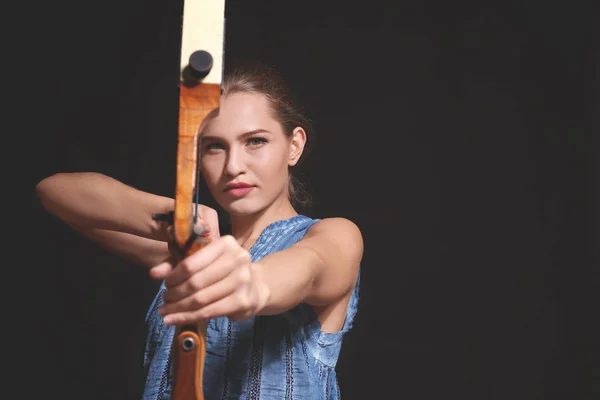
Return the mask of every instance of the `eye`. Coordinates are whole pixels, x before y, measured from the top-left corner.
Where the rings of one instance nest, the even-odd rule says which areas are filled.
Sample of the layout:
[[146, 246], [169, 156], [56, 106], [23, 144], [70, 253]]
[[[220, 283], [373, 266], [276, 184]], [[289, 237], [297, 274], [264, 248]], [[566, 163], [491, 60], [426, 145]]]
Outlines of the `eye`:
[[268, 142], [267, 139], [260, 137], [253, 137], [249, 139], [248, 140], [248, 144], [251, 146], [259, 146]]
[[209, 143], [208, 143], [204, 146], [205, 150], [205, 151], [209, 151], [214, 150], [224, 149], [224, 145], [222, 143], [216, 142], [211, 142]]

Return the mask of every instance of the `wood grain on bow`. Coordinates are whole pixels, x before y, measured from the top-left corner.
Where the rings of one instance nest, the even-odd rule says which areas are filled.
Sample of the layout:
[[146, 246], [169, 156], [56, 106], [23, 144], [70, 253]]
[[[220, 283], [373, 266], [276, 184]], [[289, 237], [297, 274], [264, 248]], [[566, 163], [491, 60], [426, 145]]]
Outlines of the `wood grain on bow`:
[[[197, 200], [199, 152], [199, 129], [202, 122], [208, 114], [219, 106], [223, 66], [225, 14], [225, 0], [184, 0], [181, 51], [180, 102], [179, 115], [175, 203], [173, 219], [175, 239], [179, 254], [183, 259], [204, 246], [195, 241], [194, 223], [197, 217], [194, 204]], [[206, 341], [205, 336], [206, 322], [193, 326], [177, 327], [173, 347], [173, 400], [204, 400], [202, 384], [204, 367]]]

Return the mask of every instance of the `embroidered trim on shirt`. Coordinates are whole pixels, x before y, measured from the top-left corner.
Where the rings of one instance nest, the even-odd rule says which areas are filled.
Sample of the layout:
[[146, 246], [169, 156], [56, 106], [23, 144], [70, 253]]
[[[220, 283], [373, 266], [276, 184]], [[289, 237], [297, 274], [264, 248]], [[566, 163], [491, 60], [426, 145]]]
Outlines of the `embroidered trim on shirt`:
[[302, 350], [305, 360], [308, 370], [310, 371], [310, 367], [309, 358], [308, 356], [306, 344], [304, 338], [300, 338], [300, 342], [302, 347]]
[[291, 335], [290, 331], [288, 330], [285, 336], [286, 350], [285, 354], [286, 374], [286, 400], [292, 400], [293, 396], [293, 386], [294, 382], [293, 369], [293, 351]]
[[260, 400], [260, 393], [262, 369], [262, 361], [264, 342], [263, 344], [264, 336], [264, 321], [262, 317], [257, 317], [254, 322], [253, 345], [249, 375], [248, 390], [248, 400]]
[[229, 372], [228, 374], [229, 364], [230, 352], [232, 336], [232, 324], [230, 320], [228, 320], [227, 334], [226, 349], [225, 361], [224, 376], [224, 382], [223, 387], [222, 400], [226, 400], [228, 394]]

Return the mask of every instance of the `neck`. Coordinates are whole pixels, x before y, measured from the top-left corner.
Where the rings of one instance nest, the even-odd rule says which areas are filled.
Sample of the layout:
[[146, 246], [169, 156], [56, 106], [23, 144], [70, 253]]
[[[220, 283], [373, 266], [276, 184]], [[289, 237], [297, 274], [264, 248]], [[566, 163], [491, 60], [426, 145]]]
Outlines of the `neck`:
[[255, 242], [266, 227], [275, 221], [288, 219], [298, 214], [287, 198], [281, 198], [263, 210], [259, 212], [247, 215], [231, 215], [231, 220], [232, 234], [244, 248], [249, 249]]

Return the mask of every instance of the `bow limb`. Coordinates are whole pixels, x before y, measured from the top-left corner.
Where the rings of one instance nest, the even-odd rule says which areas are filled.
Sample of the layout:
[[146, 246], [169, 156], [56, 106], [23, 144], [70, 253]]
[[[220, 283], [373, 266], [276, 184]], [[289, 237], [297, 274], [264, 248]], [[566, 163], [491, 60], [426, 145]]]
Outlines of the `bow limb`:
[[[224, 34], [224, 0], [184, 0], [181, 53], [180, 97], [178, 127], [178, 137], [175, 202], [173, 219], [175, 242], [180, 257], [184, 258], [201, 249], [203, 245], [197, 242], [193, 228], [197, 216], [194, 210], [194, 200], [197, 196], [199, 152], [199, 129], [204, 119], [219, 106], [222, 74]], [[173, 400], [205, 400], [202, 389], [206, 344], [206, 320], [194, 326], [177, 327], [172, 349], [173, 364]]]

